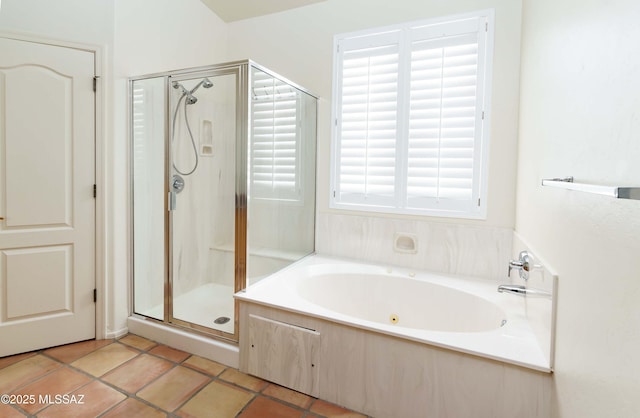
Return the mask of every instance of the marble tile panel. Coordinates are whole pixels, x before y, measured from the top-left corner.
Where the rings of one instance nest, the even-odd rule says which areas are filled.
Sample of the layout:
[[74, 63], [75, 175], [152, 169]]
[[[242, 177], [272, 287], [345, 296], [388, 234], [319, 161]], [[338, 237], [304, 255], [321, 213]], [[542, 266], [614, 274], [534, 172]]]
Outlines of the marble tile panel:
[[[317, 253], [325, 255], [335, 256], [437, 272], [495, 279], [506, 275], [506, 267], [511, 251], [512, 232], [511, 228], [485, 227], [465, 224], [439, 223], [430, 221], [347, 215], [331, 213], [320, 213], [318, 217]], [[415, 253], [405, 253], [394, 248], [395, 238], [399, 235], [415, 236], [416, 248]]]

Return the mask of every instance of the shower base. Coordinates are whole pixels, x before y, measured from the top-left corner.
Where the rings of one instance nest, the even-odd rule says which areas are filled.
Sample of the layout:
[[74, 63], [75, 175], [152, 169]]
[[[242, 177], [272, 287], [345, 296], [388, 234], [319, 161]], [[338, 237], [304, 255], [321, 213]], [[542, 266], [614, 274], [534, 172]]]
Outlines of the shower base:
[[[210, 283], [198, 287], [174, 298], [173, 305], [173, 318], [180, 320], [232, 334], [234, 333], [234, 310], [233, 287], [226, 285]], [[138, 313], [155, 318], [163, 318], [164, 308], [161, 304], [154, 307]], [[229, 322], [223, 323], [219, 318], [230, 318]]]
[[132, 333], [183, 351], [235, 368], [239, 368], [239, 349], [237, 344], [223, 341], [190, 332], [143, 317], [139, 315], [134, 314], [127, 319], [128, 331]]

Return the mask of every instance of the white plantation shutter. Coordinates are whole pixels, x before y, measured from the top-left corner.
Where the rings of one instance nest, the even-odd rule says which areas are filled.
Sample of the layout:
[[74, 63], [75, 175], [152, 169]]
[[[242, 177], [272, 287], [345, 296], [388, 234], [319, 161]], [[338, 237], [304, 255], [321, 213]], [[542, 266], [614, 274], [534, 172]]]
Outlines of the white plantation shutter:
[[284, 200], [300, 200], [300, 180], [300, 144], [298, 130], [299, 107], [300, 103], [298, 91], [284, 82], [254, 67], [252, 74], [252, 93], [251, 116], [252, 121], [251, 144], [251, 195], [255, 198], [260, 198]]
[[339, 174], [341, 199], [354, 203], [382, 205], [393, 205], [395, 201], [396, 151], [399, 49], [397, 41], [393, 44], [370, 48], [365, 45], [352, 50], [346, 50], [342, 56], [340, 127]]
[[486, 92], [489, 28], [490, 13], [485, 12], [433, 22], [418, 22], [365, 34], [361, 33], [337, 37], [335, 114], [333, 191], [332, 206], [338, 208], [467, 217], [483, 216], [484, 211], [483, 192], [486, 188], [486, 149], [488, 128], [483, 119], [488, 113]]

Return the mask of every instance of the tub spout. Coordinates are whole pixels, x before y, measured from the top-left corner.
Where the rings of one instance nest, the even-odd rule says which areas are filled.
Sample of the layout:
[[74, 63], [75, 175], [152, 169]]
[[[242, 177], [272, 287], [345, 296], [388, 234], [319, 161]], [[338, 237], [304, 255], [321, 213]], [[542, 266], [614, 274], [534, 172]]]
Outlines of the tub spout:
[[551, 298], [551, 293], [540, 289], [528, 288], [522, 285], [499, 285], [497, 291], [501, 293], [509, 293], [524, 296], [534, 297]]

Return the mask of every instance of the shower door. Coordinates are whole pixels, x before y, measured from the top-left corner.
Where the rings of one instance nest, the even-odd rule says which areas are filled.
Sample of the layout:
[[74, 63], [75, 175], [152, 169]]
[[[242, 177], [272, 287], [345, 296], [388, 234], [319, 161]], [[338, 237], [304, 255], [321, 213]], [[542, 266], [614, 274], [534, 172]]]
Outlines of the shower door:
[[170, 195], [170, 267], [171, 275], [169, 313], [170, 322], [196, 329], [203, 326], [207, 332], [214, 330], [227, 334], [235, 334], [235, 306], [233, 296], [236, 290], [236, 180], [238, 173], [236, 160], [238, 131], [238, 67], [235, 68], [179, 77], [170, 77], [168, 169]]
[[246, 253], [246, 174], [246, 159], [240, 157], [247, 148], [242, 144], [246, 129], [242, 123], [246, 100], [242, 94], [243, 67], [236, 65], [207, 71], [146, 77], [131, 82], [132, 105], [133, 241], [134, 312], [161, 321], [230, 339], [237, 340], [237, 317], [233, 294], [245, 286], [244, 268]]

